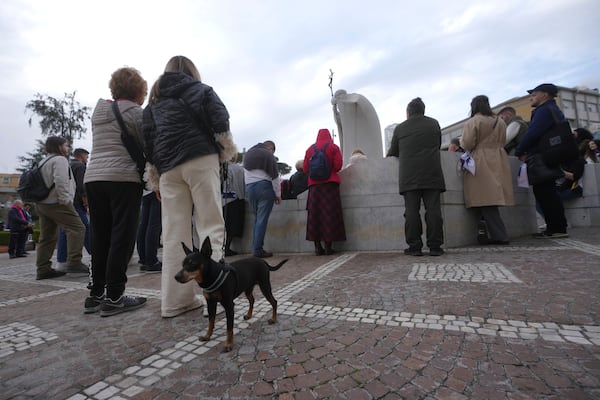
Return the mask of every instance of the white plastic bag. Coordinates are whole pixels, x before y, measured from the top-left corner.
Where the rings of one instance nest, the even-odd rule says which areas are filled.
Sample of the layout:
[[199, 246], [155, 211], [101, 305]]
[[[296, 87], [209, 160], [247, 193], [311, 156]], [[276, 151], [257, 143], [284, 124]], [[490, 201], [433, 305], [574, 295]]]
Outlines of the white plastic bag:
[[519, 169], [517, 177], [517, 183], [518, 187], [527, 188], [529, 188], [529, 185], [527, 173], [527, 165], [526, 163], [522, 163]]
[[473, 175], [475, 175], [475, 169], [476, 171], [475, 163], [474, 159], [473, 159], [468, 151], [464, 153], [463, 153], [460, 158], [462, 166], [463, 169], [469, 172]]

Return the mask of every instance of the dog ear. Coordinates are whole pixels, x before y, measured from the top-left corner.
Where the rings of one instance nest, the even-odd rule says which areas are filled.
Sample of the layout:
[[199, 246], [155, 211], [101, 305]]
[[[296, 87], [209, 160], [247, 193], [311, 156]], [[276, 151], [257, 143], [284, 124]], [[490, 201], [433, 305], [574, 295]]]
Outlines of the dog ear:
[[201, 248], [201, 254], [207, 257], [211, 257], [212, 253], [212, 249], [209, 237], [207, 236], [204, 241]]
[[192, 251], [186, 246], [184, 242], [181, 242], [181, 244], [183, 248], [185, 255], [187, 255], [191, 253]]

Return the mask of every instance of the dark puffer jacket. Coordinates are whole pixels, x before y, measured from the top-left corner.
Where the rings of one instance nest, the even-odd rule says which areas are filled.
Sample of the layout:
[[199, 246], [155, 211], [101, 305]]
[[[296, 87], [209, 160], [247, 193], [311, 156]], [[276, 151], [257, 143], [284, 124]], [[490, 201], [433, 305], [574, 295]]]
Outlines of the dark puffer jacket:
[[[156, 166], [157, 170], [161, 174], [181, 164], [194, 158], [220, 152], [212, 133], [220, 133], [229, 131], [229, 114], [223, 103], [211, 87], [195, 80], [187, 74], [164, 72], [159, 84], [159, 99], [155, 104], [147, 106], [143, 113], [143, 125], [147, 159]], [[183, 98], [195, 114], [191, 115], [187, 107], [179, 99]]]

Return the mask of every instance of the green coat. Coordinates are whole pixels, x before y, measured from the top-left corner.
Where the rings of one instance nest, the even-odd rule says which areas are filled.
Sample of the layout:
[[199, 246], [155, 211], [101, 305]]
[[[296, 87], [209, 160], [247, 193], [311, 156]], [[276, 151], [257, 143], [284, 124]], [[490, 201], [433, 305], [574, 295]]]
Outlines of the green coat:
[[441, 130], [439, 124], [435, 119], [420, 115], [412, 115], [404, 122], [396, 126], [387, 156], [394, 156], [399, 158], [399, 194], [413, 190], [436, 189], [445, 192], [445, 183], [441, 166], [440, 156], [441, 136]]

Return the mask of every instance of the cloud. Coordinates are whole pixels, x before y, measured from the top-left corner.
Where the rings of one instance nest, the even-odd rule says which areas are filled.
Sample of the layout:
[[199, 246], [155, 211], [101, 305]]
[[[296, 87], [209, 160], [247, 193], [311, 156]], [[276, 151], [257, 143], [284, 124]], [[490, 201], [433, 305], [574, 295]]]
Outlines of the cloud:
[[[168, 59], [177, 54], [186, 55], [197, 64], [204, 82], [214, 87], [230, 112], [232, 131], [240, 149], [269, 138], [277, 141], [277, 156], [291, 166], [314, 140], [319, 127], [336, 128], [331, 111], [329, 81], [330, 69], [334, 71], [333, 88], [364, 94], [376, 108], [382, 127], [404, 120], [406, 104], [417, 95], [423, 97], [429, 114], [446, 126], [466, 117], [472, 96], [485, 93], [494, 104], [525, 94], [526, 90], [545, 80], [564, 86], [600, 87], [600, 59], [595, 39], [600, 36], [600, 9], [593, 0], [504, 1], [487, 4], [479, 1], [450, 2], [441, 0], [411, 3], [390, 0], [367, 3], [356, 0], [323, 2], [315, 0], [300, 2], [223, 0], [218, 2], [198, 2], [187, 0], [118, 2], [114, 0], [88, 4], [71, 0], [44, 2], [33, 0], [4, 0], [0, 5], [0, 133], [2, 140], [20, 138], [2, 159], [13, 160], [31, 150], [40, 129], [28, 128], [24, 105], [37, 92], [59, 97], [76, 89], [79, 103], [93, 107], [99, 97], [109, 97], [108, 82], [112, 71], [126, 64], [139, 69], [151, 85], [161, 73]], [[91, 132], [75, 145], [91, 148]], [[1, 165], [9, 173], [13, 161]]]

